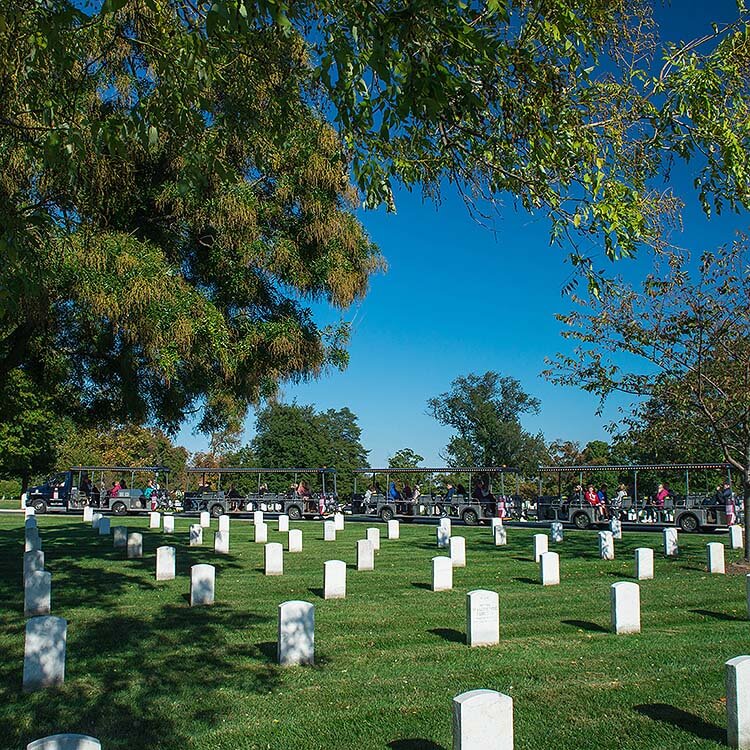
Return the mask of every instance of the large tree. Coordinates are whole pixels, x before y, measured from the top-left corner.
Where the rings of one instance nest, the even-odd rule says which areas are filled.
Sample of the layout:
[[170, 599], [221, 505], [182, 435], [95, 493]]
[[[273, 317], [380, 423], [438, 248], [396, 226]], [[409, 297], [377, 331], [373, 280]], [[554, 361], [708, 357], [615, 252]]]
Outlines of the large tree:
[[353, 490], [353, 470], [367, 465], [367, 452], [360, 442], [361, 431], [355, 414], [345, 407], [337, 410], [331, 409], [320, 412], [311, 405], [273, 403], [257, 413], [256, 434], [249, 446], [255, 466], [273, 468], [300, 467], [315, 468], [334, 468], [337, 472], [340, 493], [345, 494]]
[[527, 475], [534, 475], [539, 464], [546, 456], [546, 448], [542, 434], [533, 435], [523, 428], [520, 421], [521, 415], [538, 413], [540, 401], [525, 392], [517, 379], [489, 371], [481, 375], [471, 374], [457, 378], [452, 382], [450, 390], [428, 400], [429, 411], [440, 423], [454, 429], [457, 433], [451, 438], [446, 450], [445, 458], [452, 466], [505, 466], [520, 467]]
[[[383, 263], [352, 212], [357, 201], [392, 203], [392, 184], [422, 185], [429, 195], [450, 181], [471, 199], [510, 197], [551, 217], [554, 236], [602, 237], [609, 255], [632, 254], [641, 242], [658, 242], [660, 217], [679, 202], [660, 182], [675, 156], [698, 159], [700, 196], [705, 205], [748, 205], [746, 15], [692, 43], [664, 49], [666, 64], [657, 78], [644, 73], [657, 49], [650, 9], [642, 0], [514, 0], [465, 3], [286, 0], [102, 0], [18, 0], [0, 9], [0, 250], [0, 376], [22, 366], [41, 389], [64, 385], [57, 408], [85, 420], [153, 420], [173, 429], [186, 414], [200, 410], [200, 428], [214, 434], [242, 416], [248, 403], [273, 392], [279, 381], [310, 376], [345, 362], [346, 327], [320, 328], [308, 304], [320, 299], [342, 308], [365, 293], [369, 276]], [[591, 270], [586, 258], [576, 256], [578, 266]]]
[[[642, 399], [653, 412], [655, 402], [672, 421], [671, 430], [683, 423], [688, 434], [698, 429], [710, 435], [724, 459], [738, 472], [746, 510], [750, 505], [750, 250], [746, 238], [741, 238], [727, 247], [702, 255], [694, 264], [684, 255], [670, 254], [657, 258], [656, 268], [639, 289], [617, 281], [608, 294], [579, 301], [580, 308], [561, 318], [566, 325], [565, 335], [579, 343], [572, 354], [558, 355], [547, 374], [555, 382], [579, 386], [604, 398], [617, 391], [634, 396], [636, 407]], [[746, 558], [750, 559], [750, 513], [745, 512]]]

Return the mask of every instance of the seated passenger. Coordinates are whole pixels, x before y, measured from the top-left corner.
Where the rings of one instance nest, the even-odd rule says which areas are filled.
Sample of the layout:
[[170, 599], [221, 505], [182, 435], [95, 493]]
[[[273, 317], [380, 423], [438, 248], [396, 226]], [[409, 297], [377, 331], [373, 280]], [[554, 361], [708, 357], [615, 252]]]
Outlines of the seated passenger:
[[388, 496], [391, 501], [397, 501], [402, 499], [401, 492], [397, 488], [395, 482], [391, 481], [389, 487], [389, 491]]
[[303, 498], [309, 498], [313, 496], [310, 490], [307, 486], [304, 481], [300, 481], [296, 489], [296, 496]]
[[456, 488], [456, 493], [465, 497], [467, 496], [467, 491], [465, 487], [461, 484], [459, 483]]
[[234, 499], [242, 497], [241, 493], [237, 490], [235, 484], [231, 484], [229, 489], [227, 493], [227, 497]]
[[259, 495], [263, 495], [269, 492], [269, 489], [267, 484], [266, 483], [262, 483], [259, 487], [258, 491]]
[[479, 501], [483, 500], [482, 486], [480, 482], [477, 482], [474, 487], [472, 494], [472, 499]]
[[584, 494], [584, 499], [590, 506], [595, 507], [599, 505], [599, 499], [597, 494], [594, 489], [593, 485], [589, 485], [587, 489]]
[[121, 483], [118, 481], [113, 481], [112, 486], [107, 494], [111, 498], [117, 496], [122, 487]]
[[402, 499], [410, 501], [412, 498], [413, 491], [407, 481], [404, 486], [402, 492]]
[[452, 484], [448, 482], [444, 498], [445, 502], [450, 503], [455, 495], [456, 491]]
[[415, 486], [413, 490], [411, 500], [416, 502], [419, 498], [421, 496], [421, 492], [419, 484], [415, 484]]

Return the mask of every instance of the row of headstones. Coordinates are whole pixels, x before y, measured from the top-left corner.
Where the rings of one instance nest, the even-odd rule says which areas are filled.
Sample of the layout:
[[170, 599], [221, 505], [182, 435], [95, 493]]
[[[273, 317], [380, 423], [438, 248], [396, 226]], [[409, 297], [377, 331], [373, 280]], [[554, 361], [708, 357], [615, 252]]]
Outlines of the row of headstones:
[[[513, 698], [494, 690], [480, 689], [464, 692], [452, 699], [453, 750], [514, 750], [514, 735]], [[727, 746], [742, 750], [750, 747], [750, 656], [742, 655], [725, 662], [726, 674]], [[73, 734], [62, 734], [48, 737], [29, 743], [26, 750], [101, 750], [101, 742], [89, 736]], [[285, 608], [291, 619], [283, 627], [296, 626], [300, 619], [306, 627], [314, 627], [312, 606], [304, 602], [286, 602], [280, 606], [279, 633], [279, 651], [281, 652], [282, 626], [281, 609]], [[312, 663], [312, 650], [314, 646], [314, 633], [312, 629], [303, 633], [307, 639], [303, 644], [297, 634], [294, 639], [296, 645], [285, 652], [290, 664]]]
[[23, 559], [24, 616], [29, 617], [40, 615], [48, 615], [51, 611], [51, 596], [52, 578], [51, 573], [45, 570], [45, 556], [42, 547], [42, 542], [33, 508], [28, 508], [25, 520], [25, 539]]

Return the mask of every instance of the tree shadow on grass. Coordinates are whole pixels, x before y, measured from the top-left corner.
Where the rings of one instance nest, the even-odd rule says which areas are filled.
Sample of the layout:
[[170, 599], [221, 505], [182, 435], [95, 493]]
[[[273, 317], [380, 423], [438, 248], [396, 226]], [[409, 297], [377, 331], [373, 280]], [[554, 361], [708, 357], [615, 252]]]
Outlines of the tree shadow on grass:
[[451, 628], [434, 628], [427, 631], [447, 641], [464, 644], [466, 642], [464, 633]]
[[527, 584], [539, 584], [539, 580], [526, 577], [514, 577], [513, 580], [520, 583]]
[[562, 623], [585, 631], [592, 632], [608, 633], [609, 631], [604, 627], [596, 623], [588, 621], [573, 619], [563, 620]]
[[317, 597], [324, 600], [324, 595], [325, 593], [323, 587], [308, 587], [308, 592]]
[[653, 720], [665, 723], [692, 734], [700, 738], [722, 744], [726, 744], [726, 730], [714, 724], [707, 722], [698, 716], [668, 704], [654, 703], [656, 704], [643, 704], [632, 707], [634, 711]]
[[423, 582], [411, 582], [413, 587], [425, 590], [431, 590], [431, 585]]
[[703, 609], [691, 609], [690, 612], [722, 621], [745, 621], [748, 619], [734, 615]]
[[387, 747], [393, 750], [445, 750], [444, 746], [438, 744], [430, 740], [419, 738], [410, 738], [406, 739], [394, 740], [388, 743]]

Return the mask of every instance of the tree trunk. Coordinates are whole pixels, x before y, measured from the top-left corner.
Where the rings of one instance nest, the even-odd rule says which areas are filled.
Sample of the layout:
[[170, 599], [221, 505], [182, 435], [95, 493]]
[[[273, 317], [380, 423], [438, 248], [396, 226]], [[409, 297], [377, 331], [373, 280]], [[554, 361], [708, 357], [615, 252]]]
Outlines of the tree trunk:
[[743, 506], [744, 522], [744, 545], [745, 561], [750, 563], [750, 465], [747, 465], [742, 473]]

